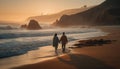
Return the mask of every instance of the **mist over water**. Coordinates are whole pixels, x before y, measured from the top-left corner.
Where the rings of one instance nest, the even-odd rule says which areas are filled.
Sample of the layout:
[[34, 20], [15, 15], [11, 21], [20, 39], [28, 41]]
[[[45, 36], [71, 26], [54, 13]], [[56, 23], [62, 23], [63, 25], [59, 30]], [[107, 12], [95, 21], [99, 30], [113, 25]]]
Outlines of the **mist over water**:
[[72, 41], [80, 39], [85, 39], [91, 37], [95, 37], [105, 35], [105, 33], [98, 29], [90, 28], [52, 28], [54, 29], [50, 29], [34, 30], [23, 30], [19, 29], [7, 30], [0, 30], [0, 57], [6, 57], [22, 54], [27, 52], [31, 50], [38, 49], [38, 47], [46, 46], [48, 45], [52, 45], [52, 41], [54, 33], [58, 33], [58, 37], [60, 38], [62, 34], [62, 32], [66, 32], [66, 34], [68, 38], [69, 42]]

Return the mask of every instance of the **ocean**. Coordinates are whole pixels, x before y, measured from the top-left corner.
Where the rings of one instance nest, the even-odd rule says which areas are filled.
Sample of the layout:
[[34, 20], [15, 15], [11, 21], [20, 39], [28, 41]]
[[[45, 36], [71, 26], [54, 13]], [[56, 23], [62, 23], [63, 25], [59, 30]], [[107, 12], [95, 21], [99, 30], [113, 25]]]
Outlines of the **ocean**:
[[72, 41], [80, 39], [83, 40], [81, 39], [86, 39], [92, 37], [102, 36], [106, 34], [106, 33], [101, 31], [100, 29], [90, 28], [50, 28], [50, 29], [48, 28], [46, 29], [36, 30], [32, 30], [16, 29], [7, 30], [0, 29], [0, 58], [3, 58], [17, 55], [27, 53], [28, 51], [37, 49], [39, 47], [45, 46], [52, 45], [52, 42], [53, 36], [56, 32], [57, 33], [59, 38], [61, 37], [63, 31], [64, 32], [65, 32], [68, 38], [69, 42]]
[[[40, 30], [28, 30], [16, 28], [10, 29], [3, 28], [3, 25], [1, 29], [0, 27], [0, 67], [3, 69], [8, 69], [12, 67], [18, 66], [26, 64], [35, 63], [41, 61], [40, 57], [41, 58], [50, 57], [50, 56], [54, 56], [55, 52], [54, 54], [54, 48], [52, 46], [52, 40], [55, 33], [57, 33], [59, 38], [60, 38], [63, 32], [65, 32], [69, 42], [67, 45], [67, 47], [69, 47], [73, 45], [74, 43], [74, 41], [81, 40], [89, 39], [89, 38], [102, 36], [107, 35], [107, 33], [102, 31], [102, 30], [96, 28], [90, 27], [83, 27], [85, 28], [80, 27], [64, 28], [44, 28]], [[61, 50], [60, 47], [60, 43], [59, 46], [59, 50]]]

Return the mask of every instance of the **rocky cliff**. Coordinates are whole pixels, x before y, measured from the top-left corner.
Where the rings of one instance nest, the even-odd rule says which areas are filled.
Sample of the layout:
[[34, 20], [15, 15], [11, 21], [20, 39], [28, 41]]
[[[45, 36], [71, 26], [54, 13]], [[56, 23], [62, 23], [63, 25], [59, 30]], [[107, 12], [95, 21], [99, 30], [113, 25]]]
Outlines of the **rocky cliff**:
[[59, 19], [62, 15], [66, 14], [67, 15], [77, 14], [76, 13], [82, 12], [91, 8], [93, 7], [80, 7], [82, 8], [70, 9], [66, 10], [53, 14], [45, 15], [37, 16], [29, 17], [28, 20], [32, 20], [33, 19], [43, 23], [52, 23], [57, 19]]
[[90, 9], [83, 12], [77, 13], [78, 14], [68, 15], [64, 15], [58, 20], [55, 21], [53, 25], [62, 26], [66, 26], [81, 25], [120, 25], [120, 1], [118, 0], [107, 0], [101, 4]]

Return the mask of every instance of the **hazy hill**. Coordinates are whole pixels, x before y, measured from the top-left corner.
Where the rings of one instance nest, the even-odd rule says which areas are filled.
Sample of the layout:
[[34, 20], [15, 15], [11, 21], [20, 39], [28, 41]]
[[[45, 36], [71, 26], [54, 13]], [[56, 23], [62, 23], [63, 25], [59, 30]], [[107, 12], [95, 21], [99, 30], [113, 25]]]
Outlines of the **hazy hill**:
[[67, 15], [75, 14], [81, 12], [82, 12], [89, 9], [90, 8], [92, 7], [82, 7], [80, 8], [74, 9], [70, 9], [62, 11], [58, 13], [49, 15], [43, 15], [39, 16], [29, 17], [28, 20], [29, 20], [33, 19], [38, 21], [42, 23], [54, 23], [52, 22], [56, 21], [56, 19], [59, 19], [62, 15], [66, 14]]
[[55, 23], [54, 21], [54, 25], [61, 26], [68, 26], [73, 25], [71, 26], [76, 25], [120, 25], [120, 0], [106, 0], [106, 1], [99, 5], [87, 10], [83, 12], [80, 12], [76, 14], [70, 15], [63, 15], [58, 21], [57, 19]]
[[18, 25], [16, 26], [20, 25], [20, 23], [14, 22], [10, 22], [4, 21], [0, 21], [0, 25]]

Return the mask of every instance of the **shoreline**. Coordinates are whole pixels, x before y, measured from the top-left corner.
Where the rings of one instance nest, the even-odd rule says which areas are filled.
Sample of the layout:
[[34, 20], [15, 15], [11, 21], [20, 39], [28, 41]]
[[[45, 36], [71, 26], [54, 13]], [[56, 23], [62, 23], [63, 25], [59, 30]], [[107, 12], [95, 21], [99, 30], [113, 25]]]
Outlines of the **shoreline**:
[[120, 50], [120, 43], [119, 45], [120, 41], [120, 34], [119, 36], [120, 32], [119, 29], [120, 29], [119, 25], [118, 27], [98, 27], [105, 32], [106, 32], [110, 33], [106, 36], [104, 36], [92, 38], [92, 40], [97, 40], [102, 39], [107, 40], [111, 40], [111, 43], [100, 45], [102, 46], [96, 46], [84, 47], [80, 49], [81, 48], [77, 49], [79, 48], [74, 49], [74, 52], [77, 53], [82, 52], [79, 54], [82, 54], [90, 56], [94, 58], [96, 58], [103, 62], [107, 65], [109, 65], [111, 68], [106, 68], [109, 69], [113, 68], [111, 69], [120, 69], [120, 65], [119, 67], [120, 63], [120, 58], [119, 60], [120, 56], [119, 54]]
[[[58, 31], [58, 35], [59, 33], [58, 37], [62, 36], [61, 35], [61, 32], [65, 31], [68, 37], [69, 41], [74, 41], [80, 39], [83, 39], [91, 37], [95, 37], [103, 35], [104, 35], [106, 34], [101, 31], [102, 30], [91, 28], [68, 28], [64, 29], [61, 28], [57, 29], [47, 29], [46, 31], [46, 29], [42, 31], [37, 31], [33, 32], [34, 33], [30, 35], [31, 32], [29, 31], [18, 30], [18, 32], [21, 32], [18, 34], [17, 35], [17, 30], [7, 34], [7, 33], [4, 32], [4, 29], [2, 33], [4, 34], [0, 36], [4, 38], [9, 37], [12, 39], [2, 39], [0, 43], [1, 44], [2, 44], [0, 48], [0, 58], [5, 58], [9, 57], [22, 55], [28, 52], [29, 51], [35, 50], [39, 48], [40, 47], [50, 45], [52, 45], [52, 41], [53, 33]], [[16, 38], [11, 38], [11, 37], [15, 37]], [[79, 36], [83, 36], [81, 37], [79, 38]], [[13, 34], [15, 35], [10, 35]], [[91, 36], [94, 35], [96, 36]], [[37, 37], [38, 36], [40, 37]]]
[[103, 28], [101, 27], [99, 28], [106, 32], [107, 32], [111, 33], [106, 36], [102, 36], [93, 38], [90, 39], [101, 39], [101, 38], [105, 39], [116, 40], [116, 42], [112, 42], [111, 44], [105, 44], [102, 46], [94, 46], [88, 47], [78, 48], [72, 49], [74, 50], [70, 53], [66, 53], [66, 54], [62, 56], [58, 56], [52, 59], [46, 61], [40, 62], [33, 64], [26, 65], [18, 67], [12, 68], [13, 69], [34, 69], [32, 68], [39, 69], [57, 69], [55, 68], [60, 69], [64, 68], [67, 69], [94, 69], [120, 69], [120, 60], [120, 56], [118, 52], [120, 52], [119, 49], [120, 49], [119, 44], [120, 46], [119, 42], [120, 38], [119, 40], [120, 35], [119, 37], [120, 31], [119, 33], [119, 28]]

